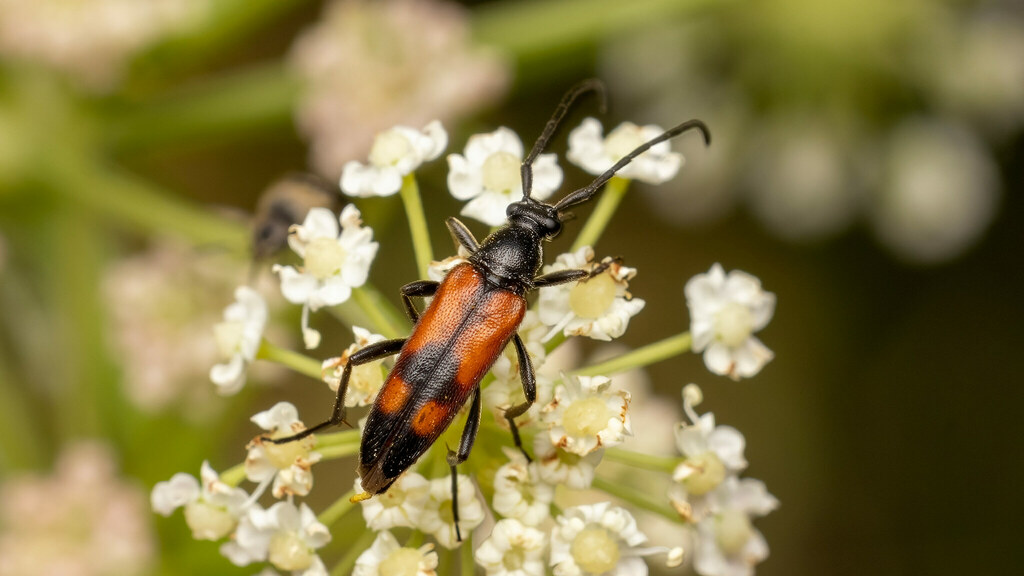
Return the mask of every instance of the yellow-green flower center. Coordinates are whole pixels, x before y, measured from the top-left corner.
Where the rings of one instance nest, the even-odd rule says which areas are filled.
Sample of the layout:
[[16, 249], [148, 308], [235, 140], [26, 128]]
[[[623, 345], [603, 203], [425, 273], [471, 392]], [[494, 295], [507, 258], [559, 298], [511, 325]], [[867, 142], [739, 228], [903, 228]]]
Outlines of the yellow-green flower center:
[[609, 420], [614, 415], [608, 407], [605, 400], [600, 397], [589, 397], [573, 402], [566, 410], [563, 417], [563, 425], [568, 433], [573, 436], [595, 436], [607, 427]]
[[754, 323], [753, 315], [748, 307], [739, 303], [733, 302], [728, 304], [715, 314], [715, 327], [717, 339], [727, 346], [732, 347], [739, 346], [749, 338], [752, 332]]
[[331, 277], [339, 272], [345, 261], [346, 252], [339, 244], [336, 239], [323, 237], [314, 239], [306, 245], [304, 262], [306, 272], [321, 280]]
[[611, 306], [615, 298], [617, 290], [616, 282], [609, 273], [603, 273], [591, 279], [579, 282], [570, 290], [569, 299], [570, 308], [577, 317], [587, 319], [596, 319], [604, 315]]
[[373, 165], [380, 166], [392, 166], [396, 164], [410, 153], [412, 149], [412, 145], [406, 137], [400, 133], [394, 130], [388, 130], [377, 135], [372, 146], [369, 156], [369, 160]]
[[724, 465], [716, 454], [709, 451], [694, 457], [689, 458], [683, 463], [691, 472], [682, 482], [688, 493], [697, 496], [703, 495], [709, 492], [719, 485], [725, 479], [726, 470]]
[[416, 576], [419, 571], [419, 566], [422, 559], [422, 555], [419, 550], [411, 548], [399, 548], [390, 554], [378, 565], [378, 573], [382, 576]]
[[571, 545], [570, 551], [575, 563], [587, 573], [596, 574], [602, 574], [611, 570], [617, 566], [620, 556], [620, 551], [617, 543], [605, 529], [600, 527], [588, 527], [581, 531], [576, 537]]
[[384, 379], [384, 374], [381, 368], [381, 362], [371, 362], [371, 363], [355, 366], [352, 370], [349, 383], [350, 388], [356, 391], [369, 395], [375, 394], [382, 386]]
[[521, 186], [520, 159], [508, 152], [501, 151], [490, 155], [485, 161], [482, 168], [482, 175], [484, 188], [492, 191], [503, 192], [516, 190]]
[[715, 532], [716, 541], [720, 549], [727, 555], [736, 555], [740, 553], [753, 534], [753, 529], [748, 515], [738, 510], [727, 510], [716, 517]]
[[219, 323], [214, 326], [214, 335], [217, 347], [222, 357], [226, 359], [231, 357], [238, 352], [244, 330], [244, 323], [240, 321], [232, 321]]
[[640, 129], [636, 125], [629, 123], [624, 123], [609, 133], [605, 141], [605, 149], [610, 157], [617, 160], [627, 155], [645, 142], [642, 136]]
[[195, 539], [216, 541], [228, 535], [235, 527], [237, 522], [225, 508], [213, 506], [203, 501], [193, 501], [186, 505], [184, 511], [185, 520], [191, 530]]
[[313, 553], [295, 532], [277, 532], [272, 537], [269, 544], [268, 561], [281, 570], [293, 571], [304, 570], [310, 567], [313, 561]]
[[502, 566], [508, 571], [513, 572], [521, 569], [525, 560], [523, 551], [517, 548], [513, 548], [506, 552], [502, 559]]
[[[309, 451], [307, 447], [309, 443], [305, 440], [276, 444], [269, 442], [264, 442], [263, 445], [267, 458], [274, 467], [280, 470], [288, 469], [294, 464], [298, 458], [304, 458], [308, 456]], [[273, 439], [282, 438], [294, 434], [289, 430], [281, 430], [271, 435]]]

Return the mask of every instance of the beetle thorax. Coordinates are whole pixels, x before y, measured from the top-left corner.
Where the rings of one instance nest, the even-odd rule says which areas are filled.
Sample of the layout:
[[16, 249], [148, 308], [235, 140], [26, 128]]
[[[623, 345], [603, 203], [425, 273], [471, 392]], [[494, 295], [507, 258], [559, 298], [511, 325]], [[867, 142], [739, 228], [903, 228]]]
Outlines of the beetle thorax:
[[486, 275], [488, 281], [501, 287], [520, 294], [525, 293], [532, 284], [532, 280], [540, 268], [542, 261], [542, 237], [531, 227], [511, 223], [503, 226], [484, 239], [479, 248], [470, 258], [471, 262]]

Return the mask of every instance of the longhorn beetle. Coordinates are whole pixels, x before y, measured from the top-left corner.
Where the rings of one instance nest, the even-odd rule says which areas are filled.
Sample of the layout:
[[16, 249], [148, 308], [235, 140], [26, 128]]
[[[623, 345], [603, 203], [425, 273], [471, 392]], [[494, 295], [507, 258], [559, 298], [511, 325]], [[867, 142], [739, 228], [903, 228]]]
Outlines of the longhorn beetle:
[[[420, 280], [401, 287], [402, 302], [415, 327], [408, 339], [393, 339], [370, 345], [352, 354], [343, 370], [331, 419], [290, 437], [264, 440], [279, 443], [291, 442], [345, 421], [344, 398], [352, 367], [399, 354], [370, 411], [361, 440], [359, 470], [363, 492], [351, 498], [359, 502], [386, 491], [445, 431], [471, 395], [470, 410], [457, 452], [448, 449], [447, 461], [452, 473], [453, 517], [459, 541], [456, 467], [467, 459], [478, 431], [481, 413], [481, 380], [511, 340], [517, 353], [525, 402], [508, 408], [505, 413], [515, 445], [528, 459], [514, 419], [526, 412], [536, 399], [536, 381], [532, 363], [517, 330], [528, 307], [524, 295], [534, 289], [587, 279], [603, 271], [607, 265], [592, 270], [572, 269], [536, 276], [542, 264], [542, 242], [558, 236], [569, 207], [588, 201], [621, 169], [652, 146], [695, 128], [701, 132], [707, 145], [711, 139], [705, 124], [697, 119], [684, 122], [636, 148], [585, 187], [570, 193], [552, 206], [532, 198], [532, 164], [545, 147], [576, 98], [592, 90], [603, 97], [603, 86], [596, 80], [587, 80], [572, 88], [563, 98], [521, 167], [523, 199], [507, 206], [507, 222], [479, 243], [466, 226], [453, 216], [446, 221], [453, 238], [471, 254], [467, 262], [454, 267], [441, 282]], [[421, 316], [411, 299], [434, 296]]]

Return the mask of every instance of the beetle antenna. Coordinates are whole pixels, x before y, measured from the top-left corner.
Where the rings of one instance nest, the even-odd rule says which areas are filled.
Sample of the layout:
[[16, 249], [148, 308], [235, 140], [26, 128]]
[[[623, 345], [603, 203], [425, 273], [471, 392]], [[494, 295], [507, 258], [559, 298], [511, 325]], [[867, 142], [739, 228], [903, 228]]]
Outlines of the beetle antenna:
[[694, 119], [687, 121], [672, 128], [638, 147], [622, 158], [587, 186], [570, 193], [554, 205], [554, 209], [560, 212], [567, 208], [587, 201], [594, 196], [601, 187], [606, 183], [619, 171], [637, 157], [656, 145], [679, 135], [692, 129], [696, 129], [701, 132], [706, 145], [710, 145], [711, 137], [708, 128], [702, 121]]
[[592, 78], [581, 82], [572, 87], [563, 97], [530, 152], [521, 164], [521, 177], [524, 200], [529, 199], [532, 191], [532, 165], [535, 160], [545, 148], [557, 130], [563, 118], [578, 98], [588, 92], [594, 91], [599, 99], [599, 109], [601, 113], [605, 113], [607, 106], [607, 96], [605, 86], [600, 80]]

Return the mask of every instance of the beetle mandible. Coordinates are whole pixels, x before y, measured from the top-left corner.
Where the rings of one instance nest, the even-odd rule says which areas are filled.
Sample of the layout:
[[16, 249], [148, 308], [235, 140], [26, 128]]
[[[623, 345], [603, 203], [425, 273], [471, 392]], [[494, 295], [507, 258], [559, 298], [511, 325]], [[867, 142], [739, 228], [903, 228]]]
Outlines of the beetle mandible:
[[[587, 92], [596, 92], [604, 99], [603, 85], [596, 80], [586, 80], [567, 92], [521, 166], [523, 199], [507, 206], [507, 222], [479, 243], [465, 225], [453, 216], [446, 221], [453, 238], [470, 253], [468, 261], [453, 268], [441, 282], [424, 280], [408, 283], [400, 290], [405, 309], [415, 326], [410, 337], [374, 343], [352, 354], [343, 370], [331, 418], [290, 437], [263, 440], [284, 444], [346, 422], [344, 399], [352, 367], [397, 354], [397, 358], [370, 411], [361, 441], [358, 470], [364, 492], [351, 498], [357, 502], [384, 492], [421, 457], [451, 423], [461, 408], [472, 397], [470, 410], [457, 452], [449, 449], [447, 459], [452, 475], [453, 519], [459, 541], [456, 467], [467, 459], [477, 434], [481, 413], [481, 380], [511, 340], [515, 348], [526, 402], [508, 408], [505, 413], [516, 446], [528, 459], [514, 419], [527, 411], [536, 399], [536, 380], [530, 357], [517, 331], [527, 308], [525, 296], [530, 290], [587, 279], [603, 271], [607, 265], [592, 270], [570, 269], [537, 276], [543, 262], [542, 243], [558, 236], [569, 207], [588, 201], [621, 169], [652, 146], [696, 128], [709, 145], [709, 131], [702, 121], [692, 120], [679, 124], [633, 150], [584, 188], [573, 191], [553, 205], [532, 198], [532, 164], [546, 146], [574, 101]], [[422, 316], [411, 299], [434, 296]]]

